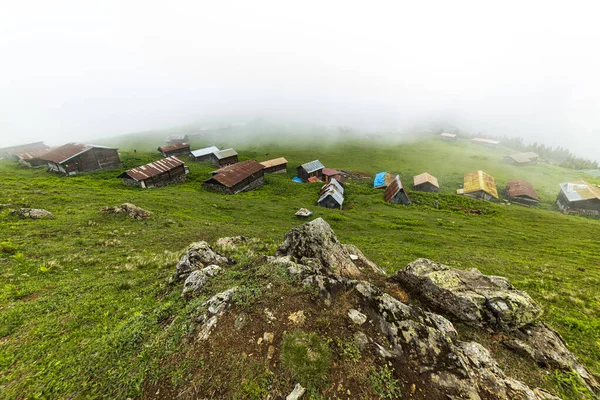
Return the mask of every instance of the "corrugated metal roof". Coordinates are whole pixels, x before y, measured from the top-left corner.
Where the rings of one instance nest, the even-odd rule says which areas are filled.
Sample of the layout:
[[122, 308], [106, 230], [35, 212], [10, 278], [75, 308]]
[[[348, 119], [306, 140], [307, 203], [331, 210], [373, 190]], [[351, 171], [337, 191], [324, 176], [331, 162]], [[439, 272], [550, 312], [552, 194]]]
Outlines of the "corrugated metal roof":
[[329, 196], [333, 197], [333, 198], [340, 206], [341, 207], [343, 205], [344, 199], [343, 193], [338, 192], [335, 188], [335, 187], [332, 186], [321, 195], [317, 202], [317, 203], [321, 203], [323, 200]]
[[539, 156], [535, 153], [531, 152], [526, 152], [528, 153], [521, 153], [507, 156], [509, 157], [517, 163], [521, 164], [522, 163], [528, 163], [536, 160]]
[[[401, 180], [400, 180], [399, 176], [395, 176], [394, 178], [387, 187], [384, 196], [384, 198], [386, 202], [390, 202], [400, 191], [404, 190]], [[407, 197], [408, 199], [408, 195], [407, 193]]]
[[413, 181], [415, 186], [428, 182], [432, 184], [436, 187], [439, 188], [439, 186], [437, 178], [427, 173], [423, 173], [421, 174], [413, 177]]
[[287, 164], [288, 161], [283, 157], [279, 157], [279, 158], [269, 160], [261, 162], [261, 163], [264, 167], [265, 168], [269, 168], [282, 165]]
[[331, 168], [323, 168], [322, 173], [323, 175], [328, 176], [332, 176], [341, 174], [341, 171], [336, 170]]
[[581, 181], [562, 183], [559, 185], [563, 193], [569, 201], [573, 202], [585, 200], [596, 199], [600, 199], [600, 188], [596, 185], [589, 184], [582, 180]]
[[263, 165], [253, 160], [248, 160], [234, 164], [223, 169], [218, 173], [207, 180], [206, 181], [214, 180], [222, 184], [227, 187], [232, 187], [241, 182], [250, 176], [263, 169]]
[[307, 173], [311, 173], [324, 168], [324, 165], [318, 160], [314, 160], [312, 161], [301, 165], [301, 166]]
[[185, 140], [187, 139], [187, 135], [170, 135], [169, 137], [168, 135], [167, 141], [176, 140]]
[[178, 143], [176, 144], [161, 146], [158, 148], [158, 151], [163, 152], [168, 152], [185, 148], [189, 148], [189, 144], [187, 143]]
[[509, 197], [515, 197], [526, 196], [538, 201], [540, 200], [535, 190], [531, 184], [523, 180], [511, 180], [507, 182], [507, 191]]
[[330, 182], [325, 185], [323, 185], [320, 192], [323, 193], [331, 187], [333, 187], [338, 191], [343, 194], [344, 192], [344, 187], [335, 179], [331, 179]]
[[12, 146], [1, 148], [0, 147], [0, 151], [3, 151], [9, 154], [14, 155], [21, 153], [25, 153], [33, 151], [44, 150], [50, 148], [42, 141], [37, 142]]
[[219, 160], [221, 159], [228, 158], [233, 156], [237, 156], [239, 154], [232, 148], [228, 148], [215, 153], [215, 155]]
[[470, 173], [464, 175], [464, 184], [463, 188], [465, 194], [473, 193], [481, 190], [498, 199], [498, 195], [496, 187], [495, 180], [492, 176], [480, 170]]
[[62, 146], [55, 148], [43, 155], [40, 159], [57, 163], [62, 163], [67, 161], [70, 159], [94, 148], [111, 149], [117, 150], [114, 148], [96, 145], [92, 145], [75, 143], [69, 143]]
[[220, 151], [216, 146], [211, 146], [209, 147], [208, 147], [192, 151], [191, 150], [191, 154], [195, 157], [205, 156], [206, 155], [216, 153]]
[[474, 138], [470, 141], [477, 143], [491, 144], [496, 145], [500, 143], [500, 141], [491, 139], [481, 138]]
[[52, 150], [53, 149], [47, 148], [49, 149], [36, 150], [27, 152], [23, 152], [15, 153], [14, 155], [20, 159], [24, 160], [28, 160], [36, 158], [40, 158]]
[[127, 176], [137, 181], [141, 181], [168, 171], [173, 169], [184, 164], [184, 162], [175, 156], [171, 156], [142, 166], [131, 169], [122, 173], [118, 178], [123, 178]]

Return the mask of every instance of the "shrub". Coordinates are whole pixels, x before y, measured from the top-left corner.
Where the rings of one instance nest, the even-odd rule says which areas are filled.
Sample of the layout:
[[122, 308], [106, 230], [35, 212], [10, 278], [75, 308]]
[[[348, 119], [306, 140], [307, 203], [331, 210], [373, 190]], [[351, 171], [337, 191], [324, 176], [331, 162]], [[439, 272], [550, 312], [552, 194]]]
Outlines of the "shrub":
[[378, 368], [372, 368], [370, 378], [372, 388], [378, 395], [380, 399], [398, 399], [402, 397], [400, 386], [398, 380], [394, 378], [394, 369], [386, 364], [382, 367]]

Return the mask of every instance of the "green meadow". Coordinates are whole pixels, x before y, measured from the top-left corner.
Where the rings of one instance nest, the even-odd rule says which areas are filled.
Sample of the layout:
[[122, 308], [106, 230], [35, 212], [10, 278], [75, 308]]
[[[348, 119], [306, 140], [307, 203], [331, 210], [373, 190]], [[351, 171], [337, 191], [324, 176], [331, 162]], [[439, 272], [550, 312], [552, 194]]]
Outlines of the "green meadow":
[[[477, 268], [484, 273], [504, 276], [531, 295], [545, 310], [543, 320], [560, 332], [570, 348], [597, 377], [600, 370], [600, 219], [559, 214], [554, 204], [561, 182], [577, 179], [600, 183], [600, 179], [542, 162], [521, 168], [502, 163], [502, 156], [512, 152], [508, 148], [484, 148], [465, 141], [446, 143], [433, 138], [405, 143], [357, 141], [323, 144], [268, 142], [238, 146], [235, 142], [192, 143], [193, 149], [209, 145], [237, 148], [241, 159], [263, 160], [283, 156], [289, 161], [287, 174], [265, 176], [266, 185], [255, 191], [229, 196], [202, 190], [201, 185], [213, 168], [208, 164], [186, 162], [191, 171], [185, 184], [146, 190], [128, 187], [115, 177], [124, 170], [161, 158], [152, 143], [139, 139], [108, 143], [119, 147], [124, 168], [69, 177], [52, 176], [41, 169], [28, 169], [8, 161], [0, 161], [0, 204], [46, 209], [55, 214], [53, 218], [29, 221], [8, 215], [10, 206], [0, 208], [0, 398], [110, 398], [145, 397], [144, 386], [149, 381], [169, 379], [173, 386], [183, 385], [199, 364], [187, 358], [166, 365], [161, 361], [193, 345], [183, 339], [192, 327], [187, 315], [195, 305], [180, 298], [180, 287], [166, 284], [187, 244], [200, 240], [215, 241], [218, 237], [243, 235], [263, 239], [267, 247], [274, 248], [290, 228], [301, 223], [293, 214], [299, 207], [307, 207], [330, 223], [342, 242], [354, 244], [391, 274], [420, 256], [459, 268]], [[386, 204], [381, 191], [373, 190], [371, 181], [348, 183], [344, 211], [316, 208], [320, 184], [298, 184], [291, 181], [297, 165], [317, 158], [328, 167], [374, 173], [382, 171], [397, 173], [409, 189], [413, 175], [428, 171], [440, 180], [440, 194], [411, 193], [412, 206]], [[496, 178], [499, 194], [509, 179], [525, 179], [534, 185], [542, 201], [538, 208], [528, 208], [503, 202], [496, 204], [468, 199], [455, 194], [464, 174], [480, 168]], [[119, 216], [99, 214], [102, 207], [129, 202], [154, 213], [150, 220], [135, 221]], [[564, 394], [566, 377], [550, 374], [545, 386]], [[466, 209], [482, 210], [482, 215], [467, 214]]]

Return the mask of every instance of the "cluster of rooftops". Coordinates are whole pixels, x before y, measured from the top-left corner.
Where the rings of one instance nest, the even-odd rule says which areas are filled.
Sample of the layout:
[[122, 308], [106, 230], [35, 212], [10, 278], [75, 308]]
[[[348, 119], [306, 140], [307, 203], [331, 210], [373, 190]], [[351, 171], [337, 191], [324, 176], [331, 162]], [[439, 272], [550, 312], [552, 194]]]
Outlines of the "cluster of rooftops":
[[[220, 149], [215, 146], [192, 150], [185, 136], [167, 138], [167, 144], [156, 149], [163, 155], [163, 159], [130, 169], [117, 176], [127, 185], [145, 188], [158, 187], [185, 181], [189, 170], [180, 157], [184, 155], [194, 162], [209, 162], [217, 168], [203, 184], [203, 188], [231, 194], [258, 188], [264, 184], [264, 174], [287, 173], [287, 160], [283, 157], [260, 162], [253, 160], [239, 161], [237, 152], [232, 148]], [[72, 175], [89, 171], [121, 168], [121, 162], [116, 148], [78, 143], [69, 143], [52, 149], [42, 142], [28, 144], [0, 149], [0, 157], [14, 159], [30, 167], [46, 167], [48, 171], [66, 175]], [[297, 166], [293, 182], [323, 182], [317, 202], [319, 206], [342, 209], [345, 198], [345, 185], [348, 180], [372, 178], [374, 189], [384, 189], [384, 201], [408, 205], [411, 199], [398, 175], [386, 172], [377, 173], [374, 177], [365, 173], [327, 168], [317, 159]], [[556, 203], [563, 212], [600, 215], [600, 187], [581, 181], [560, 183], [560, 191]], [[497, 201], [499, 196], [494, 177], [483, 171], [479, 170], [465, 174], [462, 188], [456, 190], [459, 194], [482, 200]], [[504, 191], [506, 199], [512, 202], [528, 205], [537, 204], [540, 200], [533, 186], [524, 180], [509, 180]], [[426, 172], [413, 177], [412, 191], [439, 192], [440, 185], [436, 177]], [[539, 157], [534, 153], [522, 153], [504, 157], [505, 162], [520, 165], [535, 163]], [[456, 134], [442, 133], [442, 139], [454, 139]]]

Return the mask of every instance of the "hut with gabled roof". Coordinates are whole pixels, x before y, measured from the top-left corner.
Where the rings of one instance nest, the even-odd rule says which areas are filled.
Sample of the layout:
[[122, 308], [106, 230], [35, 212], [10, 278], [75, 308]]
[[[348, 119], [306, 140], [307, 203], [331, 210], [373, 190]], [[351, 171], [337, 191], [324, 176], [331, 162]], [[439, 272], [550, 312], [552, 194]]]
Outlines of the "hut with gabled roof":
[[303, 164], [297, 167], [297, 176], [305, 182], [309, 182], [309, 178], [317, 178], [319, 181], [322, 180], [322, 172], [325, 166], [318, 160], [313, 160], [313, 161]]
[[214, 164], [217, 160], [216, 155], [220, 150], [215, 146], [208, 147], [196, 150], [190, 152], [189, 156], [192, 161], [201, 162], [205, 161], [209, 161]]
[[189, 143], [189, 139], [188, 135], [170, 135], [165, 141], [166, 145], [171, 145], [185, 143]]
[[417, 191], [426, 192], [439, 192], [439, 184], [437, 178], [427, 173], [423, 173], [413, 177], [413, 190]]
[[232, 194], [252, 190], [264, 185], [264, 178], [263, 165], [253, 160], [242, 161], [222, 168], [210, 178], [203, 183], [203, 188], [216, 191], [227, 194]]
[[508, 180], [505, 191], [506, 198], [510, 201], [513, 202], [526, 205], [534, 205], [539, 204], [540, 200], [535, 190], [532, 185], [528, 182], [518, 179], [520, 180]]
[[38, 142], [24, 144], [0, 148], [0, 158], [12, 159], [16, 159], [15, 154], [46, 150], [50, 148], [42, 141]]
[[600, 187], [597, 185], [590, 184], [582, 180], [579, 181], [562, 183], [559, 185], [561, 190], [557, 198], [556, 203], [560, 210], [566, 212], [587, 215], [600, 215]]
[[144, 188], [158, 187], [185, 182], [186, 178], [187, 172], [184, 162], [175, 156], [171, 156], [148, 164], [125, 171], [116, 178], [122, 179], [123, 183], [129, 186], [134, 186]]
[[182, 155], [188, 155], [190, 152], [190, 145], [187, 143], [175, 143], [177, 144], [166, 145], [158, 147], [158, 151], [165, 157], [175, 156]]
[[509, 164], [518, 165], [527, 165], [536, 163], [539, 157], [537, 153], [531, 152], [527, 152], [525, 153], [521, 153], [512, 155], [508, 155], [503, 158], [504, 162]]
[[238, 163], [238, 153], [232, 148], [228, 148], [215, 153], [215, 159], [212, 164], [216, 166], [222, 167]]
[[282, 173], [287, 173], [287, 161], [283, 156], [278, 158], [269, 160], [261, 162], [264, 168], [264, 173], [267, 174], [271, 173], [275, 174]]
[[48, 148], [48, 149], [30, 151], [17, 153], [14, 155], [19, 163], [24, 166], [35, 168], [43, 167], [47, 167], [47, 162], [41, 158], [53, 149]]
[[464, 175], [464, 183], [463, 188], [458, 190], [457, 193], [460, 194], [477, 199], [488, 200], [498, 200], [499, 198], [494, 177], [480, 170], [474, 172], [468, 173]]
[[344, 189], [342, 185], [335, 179], [331, 179], [330, 183], [327, 184], [322, 187], [320, 192], [320, 196], [317, 202], [318, 206], [328, 208], [335, 208], [342, 209], [344, 200]]
[[385, 191], [384, 197], [385, 201], [391, 203], [409, 205], [411, 204], [411, 200], [409, 196], [403, 186], [399, 176], [396, 175], [387, 187]]
[[84, 172], [88, 172], [96, 170], [104, 170], [118, 168], [121, 164], [117, 149], [103, 146], [74, 143], [69, 143], [62, 146], [55, 148], [39, 157], [45, 161], [48, 167], [48, 171], [68, 175], [72, 175]]

